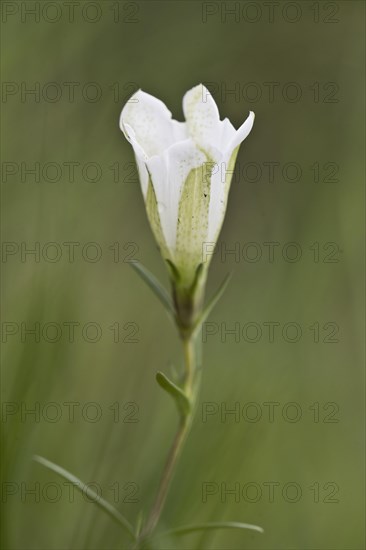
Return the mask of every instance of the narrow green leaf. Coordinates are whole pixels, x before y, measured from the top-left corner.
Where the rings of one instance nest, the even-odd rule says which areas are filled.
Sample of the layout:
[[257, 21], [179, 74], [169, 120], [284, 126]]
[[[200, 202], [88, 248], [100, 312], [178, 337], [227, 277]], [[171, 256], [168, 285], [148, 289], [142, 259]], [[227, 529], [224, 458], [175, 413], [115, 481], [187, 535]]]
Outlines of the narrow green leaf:
[[198, 531], [217, 529], [244, 529], [253, 530], [263, 534], [264, 529], [256, 525], [238, 522], [217, 522], [213, 523], [205, 523], [193, 525], [179, 527], [163, 533], [159, 537], [174, 535], [183, 535]]
[[120, 525], [125, 528], [132, 537], [136, 540], [136, 539], [133, 527], [124, 516], [122, 516], [118, 510], [108, 502], [101, 497], [75, 476], [60, 466], [40, 456], [36, 455], [32, 457], [34, 460], [73, 484], [83, 495], [88, 497], [94, 503], [98, 506]]
[[231, 278], [232, 274], [230, 272], [225, 278], [221, 284], [204, 309], [197, 322], [196, 323], [196, 328], [198, 328], [207, 318], [221, 297], [226, 289]]
[[136, 261], [131, 261], [130, 263], [131, 267], [135, 270], [153, 291], [168, 311], [174, 318], [174, 306], [169, 294], [165, 288], [161, 284], [155, 276], [144, 266], [140, 262]]
[[175, 384], [163, 373], [159, 371], [156, 375], [156, 379], [159, 385], [172, 396], [175, 401], [179, 411], [184, 417], [189, 413], [191, 406], [189, 399], [181, 388], [180, 388]]

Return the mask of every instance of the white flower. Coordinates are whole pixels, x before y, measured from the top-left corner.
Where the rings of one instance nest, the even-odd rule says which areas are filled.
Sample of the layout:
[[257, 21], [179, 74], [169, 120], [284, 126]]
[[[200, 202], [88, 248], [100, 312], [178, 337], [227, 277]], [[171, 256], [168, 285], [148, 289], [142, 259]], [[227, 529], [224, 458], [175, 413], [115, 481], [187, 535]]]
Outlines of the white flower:
[[186, 93], [183, 100], [183, 108], [186, 122], [179, 122], [172, 119], [172, 114], [160, 100], [140, 90], [127, 102], [120, 115], [120, 126], [134, 150], [149, 221], [164, 258], [175, 266], [182, 284], [188, 286], [192, 284], [198, 266], [204, 262], [202, 246], [206, 243], [216, 243], [224, 219], [232, 175], [239, 146], [250, 132], [254, 121], [253, 111], [237, 131], [226, 117], [222, 122], [216, 104], [208, 90], [201, 84]]

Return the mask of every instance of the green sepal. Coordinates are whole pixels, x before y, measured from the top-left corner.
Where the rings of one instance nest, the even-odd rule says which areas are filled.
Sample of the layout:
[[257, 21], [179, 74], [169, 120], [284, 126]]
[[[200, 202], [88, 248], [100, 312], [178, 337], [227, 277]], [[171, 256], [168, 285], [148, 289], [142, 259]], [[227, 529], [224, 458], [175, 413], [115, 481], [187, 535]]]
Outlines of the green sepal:
[[178, 284], [181, 277], [179, 272], [177, 268], [174, 263], [170, 260], [169, 259], [165, 259], [166, 264], [167, 264], [171, 279], [176, 284]]
[[195, 329], [196, 328], [200, 327], [207, 318], [225, 291], [232, 276], [229, 272], [217, 290], [208, 303], [199, 317], [195, 325]]
[[197, 267], [196, 269], [195, 276], [194, 280], [190, 289], [190, 293], [193, 295], [194, 295], [196, 290], [198, 287], [200, 283], [201, 277], [203, 275], [204, 271], [204, 266], [201, 262]]
[[170, 315], [175, 316], [174, 306], [170, 296], [168, 292], [158, 280], [144, 265], [137, 261], [134, 261], [129, 263], [133, 268], [147, 284], [152, 290], [159, 299], [166, 309]]
[[135, 533], [133, 527], [125, 517], [111, 504], [100, 496], [73, 474], [56, 464], [41, 456], [35, 455], [32, 459], [69, 482], [70, 482], [85, 496], [86, 496], [102, 510], [107, 513], [110, 517], [126, 530], [135, 541], [136, 539]]
[[179, 412], [183, 418], [187, 417], [191, 409], [191, 404], [189, 399], [182, 389], [172, 382], [165, 374], [160, 371], [158, 371], [156, 375], [156, 379], [159, 385], [168, 393], [173, 397], [177, 406]]

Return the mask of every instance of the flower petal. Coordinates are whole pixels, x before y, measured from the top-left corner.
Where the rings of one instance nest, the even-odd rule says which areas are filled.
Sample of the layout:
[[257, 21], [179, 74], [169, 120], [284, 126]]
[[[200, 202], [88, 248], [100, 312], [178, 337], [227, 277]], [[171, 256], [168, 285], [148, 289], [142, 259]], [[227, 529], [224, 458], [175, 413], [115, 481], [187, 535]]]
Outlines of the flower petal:
[[233, 132], [234, 134], [225, 146], [222, 162], [218, 163], [218, 169], [214, 169], [211, 180], [211, 195], [209, 215], [208, 236], [208, 242], [216, 242], [224, 220], [232, 177], [235, 166], [236, 159], [240, 145], [249, 134], [253, 126], [255, 116], [253, 112], [250, 112], [248, 117], [238, 130]]
[[216, 243], [220, 231], [223, 223], [226, 211], [228, 196], [236, 159], [239, 148], [239, 145], [232, 153], [230, 157], [225, 157], [223, 161], [218, 166], [217, 170], [214, 169], [211, 178], [211, 196], [209, 210], [207, 243]]
[[136, 140], [145, 153], [147, 157], [160, 154], [166, 149], [174, 143], [180, 141], [187, 139], [187, 131], [184, 123], [172, 120], [172, 115], [163, 102], [149, 94], [139, 90], [130, 99], [126, 104], [121, 113], [120, 120], [120, 126], [125, 135], [128, 134], [127, 130], [127, 126], [133, 129]]
[[235, 148], [239, 146], [246, 138], [249, 134], [253, 126], [254, 122], [255, 116], [254, 112], [250, 111], [249, 115], [243, 124], [239, 128], [232, 137], [226, 149], [226, 154], [230, 157]]
[[219, 161], [228, 143], [235, 137], [235, 130], [228, 119], [220, 121], [219, 111], [215, 102], [212, 96], [206, 87], [200, 84], [186, 93], [183, 99], [183, 108], [189, 133], [200, 148], [204, 150], [212, 160]]
[[123, 131], [127, 140], [130, 142], [133, 148], [135, 155], [136, 162], [138, 169], [140, 180], [141, 187], [145, 201], [147, 196], [149, 175], [146, 166], [147, 157], [144, 151], [137, 141], [133, 130], [128, 124], [124, 124]]
[[176, 262], [181, 278], [182, 285], [189, 287], [193, 282], [199, 265], [203, 263], [203, 245], [208, 239], [209, 211], [211, 192], [211, 178], [212, 162], [204, 162], [202, 165], [190, 171], [182, 189], [180, 203], [179, 202], [176, 254]]
[[158, 205], [154, 188], [150, 177], [149, 176], [148, 184], [148, 188], [145, 200], [146, 209], [148, 218], [155, 238], [158, 245], [163, 258], [171, 260], [171, 253], [167, 245], [164, 234], [162, 229], [159, 210], [158, 209]]
[[225, 118], [224, 120], [220, 122], [220, 131], [221, 129], [220, 141], [218, 149], [221, 151], [225, 151], [227, 149], [228, 145], [235, 136], [236, 135], [236, 131], [229, 119]]
[[182, 142], [176, 143], [169, 148], [161, 155], [150, 158], [147, 162], [147, 166], [155, 192], [161, 225], [165, 240], [172, 256], [176, 253], [176, 245], [179, 205], [183, 186], [187, 178], [191, 171], [203, 165], [207, 160], [204, 154], [198, 150], [192, 139], [189, 139]]

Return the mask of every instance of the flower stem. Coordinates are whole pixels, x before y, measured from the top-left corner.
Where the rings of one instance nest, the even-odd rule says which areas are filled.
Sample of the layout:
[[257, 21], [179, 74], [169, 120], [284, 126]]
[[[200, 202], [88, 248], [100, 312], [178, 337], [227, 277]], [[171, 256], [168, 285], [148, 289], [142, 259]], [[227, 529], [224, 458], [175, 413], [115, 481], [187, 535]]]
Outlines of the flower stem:
[[185, 375], [184, 388], [187, 395], [190, 399], [193, 388], [193, 383], [195, 364], [195, 345], [194, 338], [195, 337], [191, 336], [183, 340], [183, 345], [185, 365]]
[[199, 388], [199, 375], [200, 367], [197, 354], [196, 353], [197, 343], [194, 336], [191, 335], [183, 339], [183, 344], [185, 368], [184, 390], [191, 403], [190, 411], [185, 415], [181, 416], [178, 428], [167, 458], [158, 489], [157, 495], [145, 525], [139, 537], [137, 548], [139, 548], [139, 544], [151, 536], [157, 525], [161, 515], [167, 496], [176, 465], [180, 456], [185, 442], [191, 427], [195, 410], [195, 406]]

